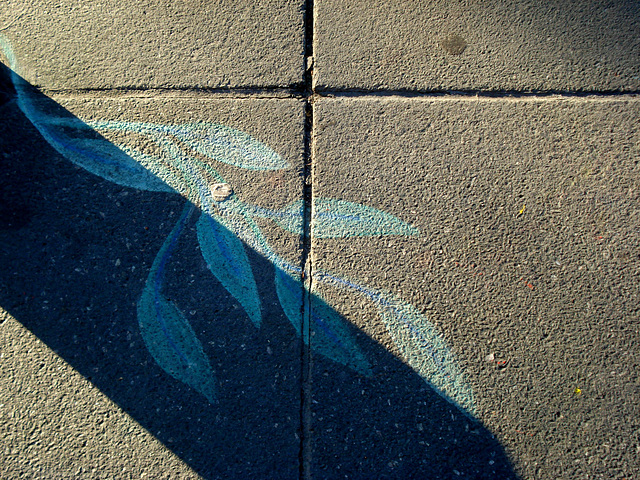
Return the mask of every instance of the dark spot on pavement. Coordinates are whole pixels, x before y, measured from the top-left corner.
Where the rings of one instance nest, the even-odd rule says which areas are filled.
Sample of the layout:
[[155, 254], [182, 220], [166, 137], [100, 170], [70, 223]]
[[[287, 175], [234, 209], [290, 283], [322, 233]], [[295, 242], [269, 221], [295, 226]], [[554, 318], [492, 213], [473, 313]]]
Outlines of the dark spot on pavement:
[[450, 34], [440, 40], [440, 44], [447, 54], [454, 55], [461, 55], [466, 48], [467, 42], [460, 35], [454, 34]]

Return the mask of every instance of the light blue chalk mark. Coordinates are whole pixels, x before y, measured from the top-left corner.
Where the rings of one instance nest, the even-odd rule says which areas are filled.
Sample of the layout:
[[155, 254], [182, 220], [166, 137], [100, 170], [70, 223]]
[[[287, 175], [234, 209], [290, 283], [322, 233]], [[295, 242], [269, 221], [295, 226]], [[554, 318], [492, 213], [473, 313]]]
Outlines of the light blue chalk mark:
[[287, 261], [275, 252], [269, 244], [266, 239], [260, 228], [255, 221], [252, 214], [252, 209], [242, 202], [233, 194], [227, 201], [220, 202], [216, 205], [222, 217], [224, 217], [226, 223], [233, 232], [252, 249], [269, 260], [275, 266], [293, 274], [302, 274], [302, 268]]
[[[302, 335], [303, 323], [303, 314], [302, 309], [305, 290], [304, 286], [300, 280], [296, 279], [283, 270], [276, 268], [275, 275], [275, 280], [276, 292], [280, 303], [287, 318], [294, 328], [299, 337]], [[306, 339], [304, 343], [309, 343]]]
[[[180, 174], [171, 176], [168, 181], [180, 194], [205, 211], [210, 212], [213, 201], [208, 183], [204, 177], [193, 164], [192, 160], [179, 146], [172, 138], [152, 131], [149, 135], [161, 148], [167, 156], [168, 160]], [[218, 181], [223, 180], [214, 170], [213, 178]]]
[[[24, 113], [47, 141], [52, 146], [62, 155], [73, 163], [95, 175], [120, 185], [141, 190], [161, 192], [174, 192], [173, 188], [166, 183], [162, 176], [167, 177], [169, 172], [159, 164], [155, 158], [144, 154], [129, 147], [116, 145], [102, 138], [84, 138], [72, 137], [65, 134], [63, 129], [55, 129], [56, 123], [49, 121], [52, 117], [41, 115], [34, 106], [32, 100], [25, 98], [29, 89], [20, 89], [19, 94]], [[69, 124], [77, 127], [84, 123], [76, 119]]]
[[374, 208], [342, 200], [322, 198], [315, 198], [313, 202], [311, 224], [311, 233], [314, 238], [341, 238], [355, 236], [396, 235], [410, 236], [420, 234], [417, 229], [392, 215]]
[[[38, 111], [29, 96], [29, 89], [21, 89], [24, 107], [32, 113], [30, 120], [59, 152], [74, 163], [97, 175], [121, 185], [149, 191], [176, 191], [185, 195], [184, 179], [176, 170], [183, 173], [185, 160], [198, 165], [220, 181], [221, 177], [211, 166], [185, 153], [178, 144], [177, 139], [195, 151], [214, 160], [241, 168], [253, 170], [274, 170], [286, 168], [290, 165], [276, 152], [242, 132], [229, 127], [203, 122], [178, 125], [163, 125], [140, 122], [110, 121], [83, 121], [76, 118], [44, 115]], [[158, 144], [168, 156], [163, 159], [144, 154], [131, 148], [117, 147], [107, 140], [91, 138], [72, 138], [64, 135], [64, 129], [72, 129], [81, 132], [109, 131], [128, 132], [146, 136]]]
[[75, 164], [94, 174], [119, 185], [146, 191], [165, 192], [175, 193], [175, 190], [164, 180], [171, 175], [156, 159], [127, 146], [116, 145], [104, 139], [72, 138], [50, 133], [54, 143], [53, 145], [58, 151]]
[[472, 390], [464, 374], [459, 368], [454, 354], [429, 320], [411, 305], [393, 296], [323, 271], [317, 271], [314, 275], [314, 281], [359, 293], [374, 303], [390, 334], [407, 364], [419, 374], [423, 380], [440, 395], [472, 418], [475, 414], [475, 402]]
[[[343, 238], [355, 236], [398, 235], [408, 236], [419, 234], [419, 230], [392, 215], [377, 209], [348, 201], [318, 197], [313, 200], [311, 221], [312, 237], [317, 238]], [[303, 234], [304, 200], [299, 200], [279, 210], [274, 211], [260, 207], [249, 206], [251, 213], [258, 217], [269, 218], [286, 231], [299, 235]]]
[[475, 404], [473, 394], [468, 382], [458, 367], [455, 357], [435, 328], [428, 320], [411, 305], [396, 298], [389, 296], [386, 302], [378, 305], [378, 310], [392, 338], [398, 347], [407, 364], [411, 367], [444, 398], [453, 403], [471, 416], [475, 415]]
[[206, 122], [196, 122], [174, 125], [167, 125], [139, 122], [113, 121], [98, 120], [85, 122], [89, 127], [98, 130], [105, 130], [126, 131], [145, 135], [156, 134], [171, 136], [184, 143], [200, 154], [223, 163], [250, 170], [276, 170], [290, 167], [288, 162], [272, 149], [243, 132], [227, 126]]
[[160, 367], [174, 378], [188, 385], [205, 396], [210, 403], [215, 403], [216, 399], [215, 377], [208, 359], [194, 331], [180, 310], [163, 296], [162, 289], [165, 268], [176, 246], [179, 237], [194, 207], [189, 205], [182, 214], [180, 219], [164, 243], [152, 265], [146, 284], [138, 303], [138, 320], [142, 337], [149, 352]]
[[[173, 192], [173, 189], [153, 173], [154, 169], [152, 164], [142, 164], [138, 162], [151, 160], [151, 157], [139, 157], [134, 159], [124, 150], [101, 138], [83, 139], [72, 138], [64, 134], [61, 129], [55, 129], [50, 117], [42, 113], [37, 107], [33, 97], [33, 88], [24, 81], [18, 74], [17, 61], [10, 44], [0, 35], [0, 46], [8, 59], [11, 70], [11, 78], [18, 96], [17, 103], [24, 114], [39, 131], [44, 138], [62, 155], [75, 164], [94, 174], [118, 184], [142, 190], [166, 192]], [[82, 121], [75, 119], [69, 124], [74, 128], [85, 129]]]
[[[196, 153], [222, 163], [250, 170], [276, 170], [290, 166], [277, 153], [244, 133], [229, 127], [203, 122], [174, 125], [103, 120], [85, 121], [76, 118], [48, 116], [38, 109], [34, 91], [17, 73], [16, 59], [8, 42], [0, 34], [0, 45], [8, 59], [20, 109], [54, 148], [75, 164], [114, 183], [142, 190], [181, 193], [190, 203], [156, 257], [138, 304], [138, 319], [145, 344], [158, 365], [170, 375], [197, 390], [213, 403], [216, 397], [215, 382], [211, 366], [195, 333], [180, 310], [161, 293], [164, 271], [187, 220], [196, 205], [203, 212], [197, 223], [198, 237], [203, 255], [213, 274], [245, 310], [256, 327], [261, 325], [260, 300], [252, 271], [242, 242], [266, 258], [276, 267], [275, 288], [283, 310], [296, 331], [315, 352], [366, 375], [372, 375], [371, 365], [358, 346], [346, 321], [317, 294], [308, 292], [300, 279], [303, 270], [277, 254], [268, 242], [254, 218], [268, 218], [285, 230], [298, 235], [303, 235], [304, 203], [299, 200], [277, 211], [246, 204], [234, 194], [224, 201], [214, 200], [205, 174], [221, 184], [225, 181], [209, 163], [191, 153]], [[439, 394], [470, 415], [474, 414], [475, 406], [470, 386], [457, 365], [454, 354], [432, 324], [411, 305], [391, 295], [326, 272], [314, 272], [313, 280], [362, 295], [373, 302], [405, 361]], [[311, 235], [316, 238], [338, 238], [381, 235], [418, 235], [417, 229], [388, 213], [359, 204], [337, 199], [315, 198], [311, 207]], [[163, 153], [159, 156], [148, 155], [126, 145], [116, 145], [96, 136], [96, 131], [113, 131], [143, 135], [157, 144]], [[305, 296], [312, 302], [309, 317], [313, 341], [303, 335], [303, 310]]]
[[270, 219], [283, 229], [291, 233], [302, 236], [303, 232], [304, 201], [297, 201], [292, 204], [287, 206], [280, 210], [273, 210], [258, 206], [250, 205], [246, 205], [246, 209], [253, 217]]
[[259, 328], [261, 324], [261, 307], [257, 288], [251, 267], [243, 245], [239, 238], [224, 225], [224, 219], [219, 216], [212, 217], [206, 214], [202, 214], [197, 223], [197, 234], [203, 256], [210, 270], [222, 285], [242, 306], [255, 326]]
[[363, 375], [370, 376], [372, 372], [370, 364], [358, 346], [349, 328], [346, 320], [316, 294], [311, 294], [310, 331], [313, 339], [311, 343], [302, 333], [303, 312], [302, 314], [303, 298], [306, 291], [300, 279], [291, 275], [280, 269], [276, 268], [275, 284], [277, 294], [286, 316], [294, 327], [298, 335], [302, 335], [304, 342], [310, 344], [313, 351], [336, 362], [346, 366]]
[[229, 127], [210, 123], [193, 123], [177, 126], [171, 133], [198, 152], [215, 160], [244, 169], [255, 170], [275, 170], [287, 168], [288, 164], [280, 155], [262, 143], [257, 141], [245, 133]]

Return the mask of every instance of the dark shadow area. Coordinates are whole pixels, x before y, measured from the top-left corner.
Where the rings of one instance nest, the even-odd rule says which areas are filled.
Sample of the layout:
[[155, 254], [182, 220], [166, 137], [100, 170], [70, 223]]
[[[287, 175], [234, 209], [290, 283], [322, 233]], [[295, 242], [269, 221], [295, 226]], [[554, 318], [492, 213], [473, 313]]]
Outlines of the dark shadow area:
[[[219, 402], [212, 406], [201, 394], [166, 374], [148, 353], [139, 330], [136, 307], [154, 259], [179, 217], [186, 200], [175, 194], [144, 192], [110, 183], [72, 164], [49, 145], [17, 107], [6, 68], [0, 66], [0, 287], [0, 305], [204, 478], [300, 478], [301, 341], [280, 307], [274, 284], [274, 267], [268, 260], [246, 248], [261, 298], [263, 318], [261, 329], [255, 328], [238, 302], [217, 282], [200, 254], [195, 229], [196, 215], [190, 219], [166, 270], [165, 293], [185, 314], [202, 343], [216, 375]], [[473, 421], [427, 386], [415, 372], [361, 332], [353, 331], [374, 369], [371, 379], [318, 355], [313, 356], [311, 426], [311, 475], [315, 478], [469, 478], [504, 479], [516, 477], [501, 445], [480, 423]], [[49, 102], [48, 110], [67, 117], [71, 114], [43, 96], [38, 102]]]

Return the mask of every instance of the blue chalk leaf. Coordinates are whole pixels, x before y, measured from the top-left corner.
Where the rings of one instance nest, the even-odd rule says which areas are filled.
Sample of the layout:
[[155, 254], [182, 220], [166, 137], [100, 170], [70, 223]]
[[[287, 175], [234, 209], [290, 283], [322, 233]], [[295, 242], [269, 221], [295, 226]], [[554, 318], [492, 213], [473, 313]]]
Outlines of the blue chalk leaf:
[[146, 284], [138, 303], [137, 313], [141, 334], [148, 350], [154, 359], [163, 370], [176, 379], [190, 386], [205, 396], [211, 404], [216, 402], [216, 391], [213, 370], [194, 331], [180, 310], [171, 302], [164, 297], [161, 291], [164, 271], [180, 236], [194, 208], [193, 206], [187, 205], [176, 225], [158, 253], [151, 268]]
[[[420, 232], [415, 228], [392, 215], [374, 208], [355, 203], [335, 199], [315, 198], [313, 202], [311, 225], [311, 230], [313, 238], [342, 238], [356, 236], [396, 235], [416, 235]], [[302, 234], [303, 210], [303, 201], [301, 200], [293, 203], [276, 212], [265, 214], [285, 230], [298, 234]]]
[[[136, 150], [130, 147], [115, 144], [96, 133], [93, 128], [77, 118], [44, 117], [38, 121], [38, 127], [49, 142], [55, 149], [73, 163], [98, 176], [115, 183], [124, 186], [147, 191], [168, 192], [174, 192], [174, 189], [163, 180], [166, 170], [159, 159]], [[68, 135], [71, 131], [81, 135]]]
[[215, 403], [216, 397], [215, 378], [210, 364], [204, 352], [201, 344], [192, 328], [178, 308], [155, 290], [153, 283], [149, 282], [138, 303], [138, 317], [141, 333], [147, 348], [154, 359], [162, 369], [174, 378], [190, 386], [205, 396], [210, 403]]
[[197, 223], [197, 234], [202, 253], [209, 269], [227, 291], [241, 304], [256, 327], [261, 327], [261, 307], [256, 283], [243, 245], [239, 238], [227, 228], [223, 217], [214, 214], [210, 215], [202, 213]]
[[278, 154], [270, 148], [243, 132], [226, 126], [210, 123], [200, 122], [180, 125], [171, 128], [167, 131], [201, 154], [221, 162], [245, 169], [256, 170], [276, 170], [289, 167], [288, 163]]
[[[311, 294], [310, 330], [311, 338], [310, 346], [312, 350], [334, 361], [342, 364], [364, 375], [372, 375], [371, 366], [357, 344], [351, 332], [347, 321], [340, 315], [317, 294]], [[275, 284], [278, 297], [285, 313], [300, 336], [302, 328], [302, 306], [303, 296], [305, 291], [301, 280], [292, 276], [281, 269], [276, 268]], [[305, 343], [309, 340], [304, 338]]]
[[277, 295], [284, 312], [299, 336], [302, 334], [302, 326], [303, 322], [302, 311], [304, 288], [302, 282], [281, 269], [276, 267], [275, 283]]
[[303, 234], [304, 200], [300, 200], [288, 205], [278, 211], [274, 211], [262, 210], [264, 216], [269, 218], [286, 231], [299, 235]]
[[311, 221], [312, 236], [319, 238], [332, 238], [358, 236], [393, 235], [418, 235], [418, 230], [394, 216], [385, 212], [359, 204], [336, 199], [316, 198], [313, 204], [313, 213]]
[[412, 367], [417, 373], [443, 397], [470, 415], [474, 416], [475, 408], [474, 397], [470, 386], [458, 366], [454, 355], [444, 340], [439, 334], [431, 322], [411, 305], [390, 295], [383, 301], [378, 304], [379, 313], [384, 322], [390, 334], [408, 365]]

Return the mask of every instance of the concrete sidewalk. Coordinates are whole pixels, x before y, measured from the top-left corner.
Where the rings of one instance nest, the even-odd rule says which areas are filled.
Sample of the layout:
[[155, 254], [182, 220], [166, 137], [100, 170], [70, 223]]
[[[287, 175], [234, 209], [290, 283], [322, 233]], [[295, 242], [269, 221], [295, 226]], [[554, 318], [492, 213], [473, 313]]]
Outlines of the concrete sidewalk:
[[340, 1], [199, 2], [103, 2], [99, 4], [7, 0], [0, 8], [0, 192], [0, 477], [5, 478], [352, 478], [443, 479], [634, 478], [640, 470], [639, 283], [640, 261], [640, 8], [637, 2], [458, 2]]

